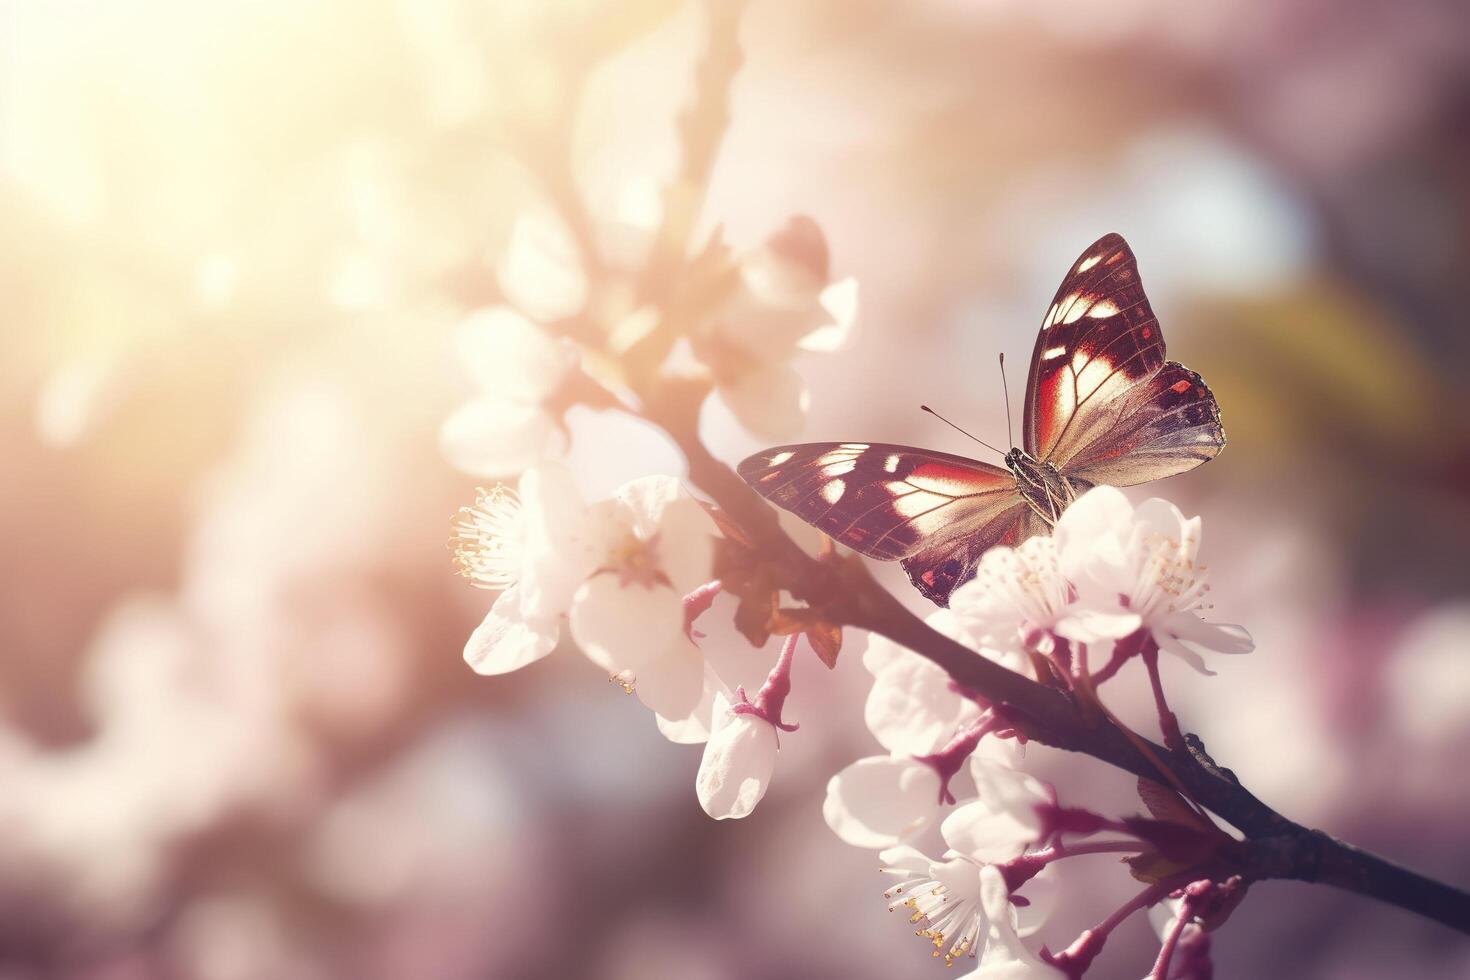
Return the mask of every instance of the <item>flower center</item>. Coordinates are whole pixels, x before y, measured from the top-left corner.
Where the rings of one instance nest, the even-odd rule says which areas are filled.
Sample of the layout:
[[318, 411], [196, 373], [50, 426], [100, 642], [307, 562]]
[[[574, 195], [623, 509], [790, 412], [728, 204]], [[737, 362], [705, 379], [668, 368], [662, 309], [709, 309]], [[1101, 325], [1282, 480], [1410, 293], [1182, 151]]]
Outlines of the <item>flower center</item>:
[[1210, 588], [1205, 578], [1206, 566], [1198, 564], [1191, 556], [1194, 552], [1191, 541], [1180, 542], [1153, 531], [1143, 541], [1146, 558], [1143, 564], [1139, 592], [1135, 599], [1141, 613], [1190, 611], [1211, 606], [1204, 600]]
[[502, 591], [516, 584], [521, 573], [524, 526], [522, 505], [516, 493], [502, 484], [489, 489], [479, 488], [475, 505], [461, 508], [454, 522], [454, 536], [449, 543], [454, 552], [453, 558], [457, 571], [478, 587]]
[[980, 940], [985, 918], [978, 904], [978, 881], [976, 864], [963, 858], [956, 858], [951, 861], [931, 864], [926, 872], [910, 868], [881, 868], [884, 873], [900, 878], [901, 883], [884, 891], [891, 912], [903, 906], [910, 910], [909, 923], [927, 925], [914, 933], [933, 945], [932, 957], [944, 957], [947, 967], [963, 956], [976, 957], [984, 947]]
[[669, 581], [660, 565], [657, 534], [647, 539], [640, 538], [630, 531], [617, 543], [610, 550], [605, 570], [612, 571], [619, 576], [621, 585], [625, 587], [635, 584], [648, 588], [658, 585], [669, 586]]

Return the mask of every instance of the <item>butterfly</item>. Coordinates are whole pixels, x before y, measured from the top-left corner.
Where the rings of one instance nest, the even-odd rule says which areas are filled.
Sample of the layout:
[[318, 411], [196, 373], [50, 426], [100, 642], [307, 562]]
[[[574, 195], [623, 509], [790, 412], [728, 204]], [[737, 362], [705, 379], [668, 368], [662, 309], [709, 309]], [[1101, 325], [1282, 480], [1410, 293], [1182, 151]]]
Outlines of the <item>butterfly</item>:
[[934, 603], [945, 607], [952, 592], [972, 576], [984, 552], [997, 545], [1015, 545], [1050, 528], [1073, 499], [1095, 484], [1132, 485], [1183, 473], [1216, 456], [1226, 443], [1216, 400], [1198, 373], [1166, 358], [1163, 338], [1142, 286], [1134, 254], [1121, 236], [1109, 233], [1085, 250], [1067, 273], [1042, 323], [1030, 363], [1024, 408], [1023, 445], [1005, 454], [1005, 468], [955, 455], [899, 445], [858, 442], [798, 444], [774, 447], [743, 460], [737, 471], [758, 493], [847, 546], [874, 559], [899, 560], [916, 588]]

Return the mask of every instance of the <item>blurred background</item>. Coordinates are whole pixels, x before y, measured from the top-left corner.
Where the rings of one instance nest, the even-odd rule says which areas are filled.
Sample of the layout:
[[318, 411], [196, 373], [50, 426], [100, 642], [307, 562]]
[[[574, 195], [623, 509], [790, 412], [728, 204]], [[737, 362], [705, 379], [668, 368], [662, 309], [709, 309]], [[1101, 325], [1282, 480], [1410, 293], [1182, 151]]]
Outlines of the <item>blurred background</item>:
[[[861, 636], [832, 673], [802, 658], [776, 785], [750, 820], [715, 824], [692, 793], [699, 749], [662, 740], [645, 710], [566, 650], [506, 678], [475, 677], [459, 653], [492, 598], [454, 577], [444, 541], [477, 482], [446, 465], [435, 432], [470, 388], [448, 338], [465, 314], [496, 297], [513, 226], [551, 183], [573, 188], [611, 237], [680, 166], [679, 123], [719, 16], [676, 0], [348, 0], [109, 3], [0, 1], [0, 977], [11, 978], [749, 978], [938, 976], [943, 969], [881, 901], [874, 856], [840, 844], [819, 815], [827, 776], [877, 747], [861, 724]], [[834, 273], [860, 282], [859, 330], [848, 350], [797, 361], [813, 392], [805, 438], [905, 441], [973, 456], [975, 447], [916, 411], [922, 400], [997, 443], [1006, 425], [995, 354], [1024, 366], [1046, 305], [1070, 261], [1105, 231], [1128, 237], [1174, 356], [1202, 372], [1217, 392], [1231, 445], [1214, 464], [1150, 489], [1203, 516], [1218, 619], [1248, 625], [1258, 649], [1206, 678], [1168, 673], [1183, 720], [1259, 795], [1290, 816], [1467, 887], [1470, 724], [1470, 304], [1470, 21], [1460, 0], [1120, 0], [1113, 2], [758, 0], [742, 10], [728, 119], [694, 119], [718, 144], [700, 222], [747, 250], [801, 212], [826, 231]], [[1470, 976], [1470, 945], [1405, 913], [1308, 885], [1262, 884], [1215, 940], [1220, 977], [1366, 978]], [[571, 460], [589, 493], [682, 464], [660, 435], [608, 412], [574, 414]], [[1135, 887], [1105, 860], [1076, 874], [1046, 939], [1063, 945]], [[1126, 776], [1036, 748], [1029, 758], [1075, 804], [1136, 808]], [[1119, 932], [1091, 977], [1137, 978], [1156, 948], [1142, 919]], [[762, 445], [711, 405], [703, 428], [715, 453], [732, 462]], [[1149, 729], [1131, 669], [1114, 682], [1120, 711]], [[716, 604], [710, 646], [766, 666], [714, 624], [729, 608]]]

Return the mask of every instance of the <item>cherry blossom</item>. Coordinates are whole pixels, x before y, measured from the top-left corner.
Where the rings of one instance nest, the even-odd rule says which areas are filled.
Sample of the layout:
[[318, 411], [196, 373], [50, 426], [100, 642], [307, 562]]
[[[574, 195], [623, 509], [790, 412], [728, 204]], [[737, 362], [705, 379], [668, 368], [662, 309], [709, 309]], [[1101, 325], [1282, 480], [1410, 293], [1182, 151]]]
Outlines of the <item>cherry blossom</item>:
[[704, 811], [716, 819], [742, 818], [749, 815], [764, 796], [774, 770], [778, 749], [777, 728], [759, 714], [736, 712], [728, 696], [722, 693], [716, 696], [714, 707], [714, 723], [696, 777], [696, 793]]
[[1147, 630], [1160, 650], [1174, 654], [1199, 671], [1207, 673], [1202, 653], [1234, 654], [1249, 652], [1254, 645], [1244, 627], [1206, 622], [1199, 614], [1209, 610], [1206, 568], [1197, 561], [1202, 523], [1199, 517], [1186, 519], [1174, 505], [1155, 497], [1135, 508], [1119, 490], [1101, 485], [1087, 492], [1067, 509], [1057, 523], [1055, 538], [1061, 572], [1077, 591], [1078, 601], [1057, 628], [1058, 632], [1082, 643], [1124, 638], [1140, 629]]
[[[988, 750], [1010, 757], [1009, 741], [1000, 749], [995, 738], [981, 740], [995, 725], [985, 723], [989, 713], [972, 699], [963, 695], [941, 668], [884, 638], [871, 636], [863, 661], [875, 678], [865, 706], [865, 721], [877, 740], [890, 754], [859, 759], [829, 779], [822, 812], [828, 825], [842, 840], [857, 847], [886, 848], [918, 835], [938, 817], [948, 792], [948, 780], [980, 742]], [[954, 639], [966, 639], [950, 610], [937, 610], [928, 617], [929, 624]]]
[[782, 721], [782, 711], [791, 687], [790, 674], [800, 636], [792, 635], [784, 640], [778, 659], [753, 700], [738, 686], [733, 696], [722, 690], [716, 695], [711, 730], [696, 778], [696, 792], [704, 811], [716, 819], [742, 818], [749, 815], [763, 797], [773, 773], [779, 748], [779, 732], [793, 732], [799, 726]]
[[479, 392], [445, 419], [439, 433], [442, 452], [453, 466], [472, 475], [490, 477], [511, 476], [544, 459], [561, 453], [566, 440], [554, 399], [577, 368], [578, 356], [574, 345], [554, 339], [515, 310], [502, 306], [480, 310], [468, 317], [455, 336], [457, 357]]
[[1026, 948], [1014, 924], [1015, 910], [1003, 875], [996, 867], [988, 866], [980, 868], [979, 903], [986, 918], [987, 932], [983, 955], [976, 970], [966, 976], [966, 980], [1056, 980], [1060, 972], [1046, 964]]
[[775, 439], [788, 438], [798, 431], [806, 412], [808, 397], [805, 382], [789, 361], [799, 351], [834, 351], [846, 345], [856, 315], [857, 293], [854, 280], [830, 281], [828, 247], [820, 227], [808, 216], [796, 216], [781, 230], [738, 262], [738, 283], [730, 298], [706, 320], [692, 340], [695, 355], [711, 369], [720, 397], [742, 425], [755, 435]]
[[524, 473], [514, 494], [502, 487], [482, 492], [476, 505], [461, 512], [456, 541], [459, 568], [479, 586], [502, 590], [481, 626], [474, 631], [465, 649], [466, 660], [479, 673], [496, 674], [515, 670], [548, 654], [557, 645], [564, 621], [584, 653], [611, 675], [624, 675], [644, 703], [665, 718], [687, 718], [696, 707], [704, 687], [704, 660], [683, 632], [683, 594], [709, 578], [713, 528], [700, 506], [670, 477], [646, 477], [626, 483], [610, 500], [585, 504], [568, 469], [557, 464], [542, 464]]
[[1030, 647], [1045, 655], [1051, 653], [1051, 632], [1072, 603], [1073, 588], [1063, 575], [1059, 564], [1056, 541], [1044, 534], [1028, 539], [1015, 548], [1001, 546], [990, 549], [981, 559], [974, 579], [957, 589], [951, 597], [950, 607], [964, 628], [982, 642], [1018, 658], [1022, 649]]
[[[1046, 802], [1050, 797], [1039, 783], [1017, 773], [1009, 787], [1000, 775], [990, 777], [993, 792], [955, 810], [940, 828], [948, 849], [940, 860], [932, 860], [916, 848], [904, 844], [881, 852], [882, 872], [900, 881], [885, 892], [891, 910], [906, 906], [913, 924], [926, 923], [917, 934], [933, 943], [935, 956], [943, 956], [948, 965], [963, 956], [978, 957], [996, 934], [1019, 943], [1018, 926], [1029, 933], [1049, 914], [1054, 888], [1048, 870], [1027, 874], [1028, 890], [1036, 892], [1023, 905], [1028, 918], [1024, 926], [1010, 900], [1003, 874], [991, 862], [1020, 856], [1035, 839], [1036, 817], [1023, 818], [1019, 812], [1028, 805]], [[1001, 901], [985, 903], [983, 893], [988, 876], [1001, 878]]]

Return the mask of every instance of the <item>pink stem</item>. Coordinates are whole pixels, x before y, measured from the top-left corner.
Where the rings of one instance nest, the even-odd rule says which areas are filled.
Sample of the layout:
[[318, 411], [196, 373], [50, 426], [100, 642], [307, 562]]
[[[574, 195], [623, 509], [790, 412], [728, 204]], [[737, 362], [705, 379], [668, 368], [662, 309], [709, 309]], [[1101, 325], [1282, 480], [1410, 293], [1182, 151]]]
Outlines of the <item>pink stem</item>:
[[983, 736], [997, 729], [1002, 724], [992, 712], [987, 712], [975, 725], [957, 735], [939, 752], [915, 757], [916, 761], [929, 765], [940, 776], [939, 801], [940, 805], [952, 805], [957, 801], [949, 789], [949, 783], [972, 753]]
[[1130, 658], [1139, 653], [1145, 633], [1141, 630], [1116, 642], [1110, 659], [1102, 668], [1092, 675], [1092, 683], [1095, 688], [1113, 676]]
[[1181, 906], [1163, 939], [1160, 952], [1151, 972], [1146, 980], [1167, 980], [1168, 969], [1181, 937], [1192, 917], [1190, 904], [1187, 900]]
[[1158, 657], [1159, 651], [1156, 643], [1151, 638], [1142, 645], [1141, 656], [1148, 673], [1159, 717], [1159, 722], [1165, 745], [1173, 751], [1183, 749], [1184, 741], [1176, 716], [1169, 707], [1165, 696], [1158, 667]]
[[1059, 969], [1071, 980], [1076, 980], [1085, 973], [1113, 930], [1135, 912], [1153, 905], [1169, 894], [1178, 884], [1177, 880], [1165, 879], [1150, 886], [1122, 905], [1096, 926], [1086, 930], [1063, 952], [1052, 955], [1043, 948], [1042, 959]]
[[684, 630], [691, 642], [704, 637], [705, 634], [695, 629], [695, 623], [699, 616], [709, 609], [723, 587], [720, 580], [714, 580], [696, 588], [683, 598]]
[[737, 701], [729, 710], [738, 714], [753, 714], [763, 719], [781, 731], [794, 732], [800, 726], [795, 723], [786, 724], [780, 719], [784, 703], [791, 690], [790, 674], [797, 644], [801, 634], [793, 634], [785, 639], [778, 659], [753, 701], [747, 699], [743, 688], [737, 688]]

